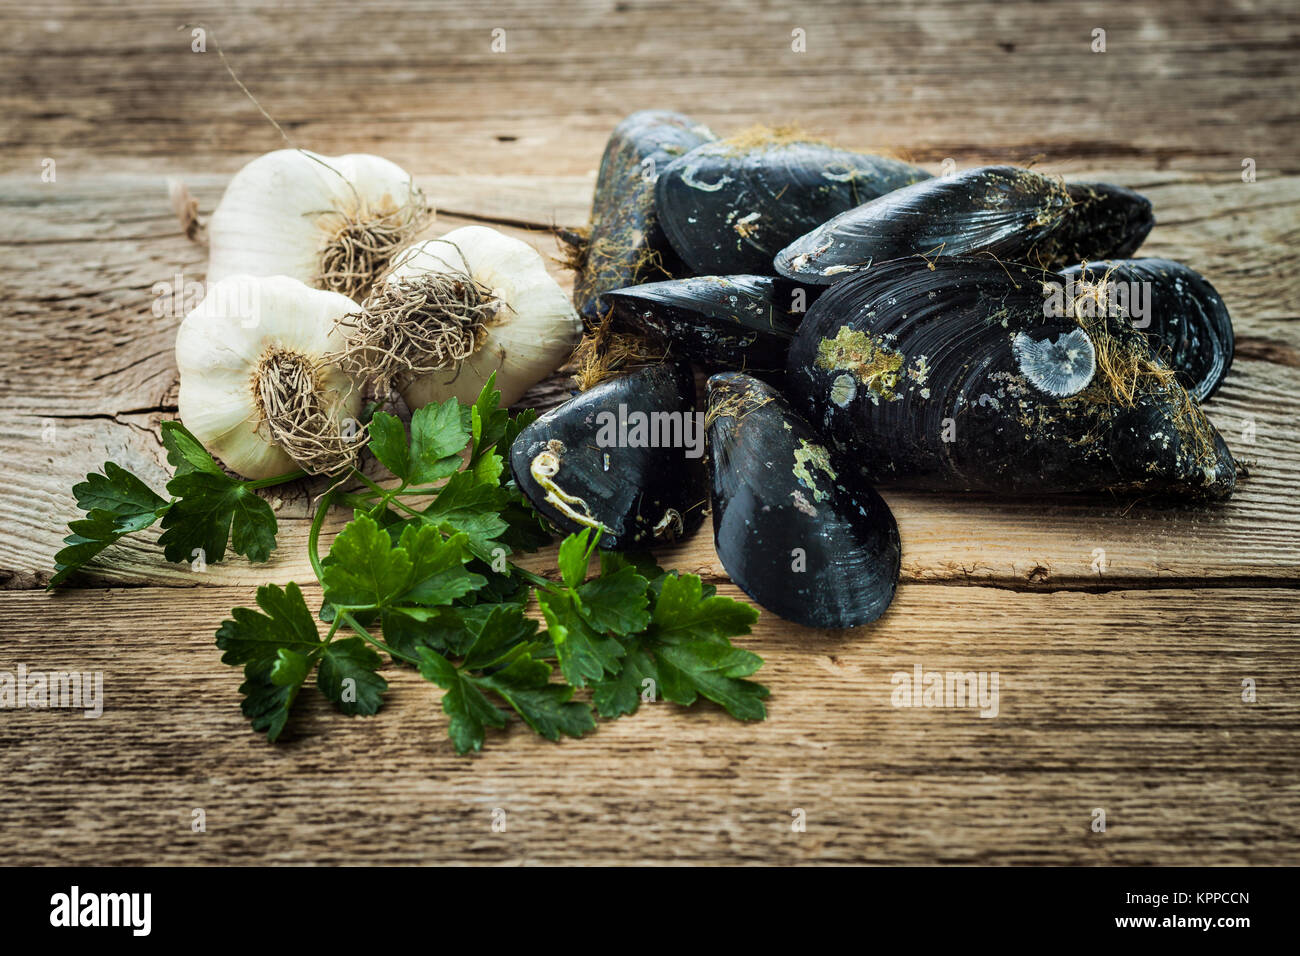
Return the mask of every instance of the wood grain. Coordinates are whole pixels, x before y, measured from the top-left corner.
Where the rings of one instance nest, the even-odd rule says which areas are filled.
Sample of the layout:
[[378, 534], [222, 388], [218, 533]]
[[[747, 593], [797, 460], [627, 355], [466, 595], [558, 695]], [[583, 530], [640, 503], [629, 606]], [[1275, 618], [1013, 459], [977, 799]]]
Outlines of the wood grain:
[[[313, 688], [305, 688], [287, 742], [268, 746], [238, 714], [237, 673], [220, 664], [212, 633], [231, 607], [250, 598], [243, 588], [205, 588], [188, 593], [184, 616], [159, 614], [175, 593], [137, 588], [41, 596], [0, 593], [0, 668], [103, 670], [105, 713], [94, 721], [68, 711], [9, 711], [0, 722], [0, 773], [10, 782], [0, 821], [8, 863], [494, 862], [513, 863], [773, 862], [1243, 864], [1300, 862], [1300, 759], [1293, 742], [1300, 725], [1300, 666], [1294, 653], [1294, 591], [1263, 590], [1030, 594], [908, 585], [880, 624], [849, 633], [807, 631], [772, 621], [741, 643], [767, 658], [760, 677], [772, 688], [768, 721], [740, 725], [715, 708], [653, 704], [584, 738], [550, 745], [512, 723], [473, 758], [453, 754], [436, 690], [409, 671], [386, 670], [394, 689], [376, 718], [348, 718], [333, 712]], [[999, 715], [984, 720], [973, 709], [895, 708], [891, 675], [922, 669], [999, 672]], [[1246, 677], [1257, 681], [1258, 702], [1241, 701]], [[190, 831], [195, 807], [206, 811], [207, 832]], [[1095, 807], [1106, 811], [1106, 833], [1090, 830]], [[791, 831], [796, 807], [807, 812], [806, 833]], [[496, 808], [506, 811], [506, 833], [490, 829]]]
[[[1123, 0], [997, 3], [819, 0], [794, 6], [777, 0], [720, 0], [705, 9], [671, 0], [653, 2], [496, 0], [485, 4], [390, 2], [361, 5], [330, 0], [208, 5], [166, 0], [127, 7], [58, 1], [4, 12], [9, 81], [0, 91], [0, 112], [6, 119], [0, 163], [5, 171], [34, 170], [45, 155], [98, 174], [150, 162], [167, 174], [195, 166], [231, 173], [251, 154], [280, 146], [280, 139], [230, 81], [215, 52], [217, 39], [242, 77], [297, 142], [325, 153], [343, 153], [361, 144], [409, 168], [449, 174], [582, 174], [594, 169], [609, 130], [623, 115], [641, 108], [681, 109], [725, 130], [761, 122], [798, 124], [853, 146], [898, 149], [927, 162], [983, 156], [1022, 161], [1044, 153], [1075, 165], [1214, 170], [1235, 181], [1243, 157], [1255, 158], [1261, 171], [1298, 172], [1294, 64], [1300, 29], [1300, 11], [1283, 0], [1226, 6], [1219, 0], [1192, 0], [1172, 6]], [[206, 53], [193, 53], [191, 33], [176, 28], [197, 21], [212, 29]], [[1092, 53], [1094, 29], [1106, 30], [1106, 53]], [[492, 53], [493, 30], [505, 30], [505, 52]], [[803, 30], [806, 52], [794, 53], [795, 29]]]
[[[1299, 566], [1300, 291], [1291, 276], [1300, 229], [1299, 8], [1285, 0], [1040, 2], [766, 0], [451, 4], [408, 0], [102, 4], [54, 0], [0, 8], [0, 323], [8, 361], [0, 395], [0, 668], [104, 670], [108, 703], [102, 719], [38, 710], [0, 711], [0, 831], [10, 863], [753, 863], [1300, 863], [1296, 595]], [[903, 586], [879, 625], [841, 634], [803, 630], [766, 614], [743, 644], [765, 656], [771, 719], [742, 726], [715, 709], [653, 705], [586, 738], [553, 746], [513, 726], [473, 759], [452, 754], [435, 688], [396, 668], [386, 709], [372, 720], [338, 716], [309, 688], [285, 744], [268, 747], [238, 715], [238, 675], [219, 663], [213, 630], [264, 581], [313, 580], [303, 555], [313, 483], [275, 490], [281, 548], [266, 566], [235, 559], [200, 573], [164, 564], [149, 535], [125, 542], [65, 594], [41, 593], [74, 506], [70, 486], [110, 457], [160, 486], [166, 477], [157, 425], [175, 414], [174, 333], [182, 312], [157, 307], [162, 283], [202, 281], [206, 251], [182, 238], [166, 202], [165, 176], [182, 176], [209, 213], [235, 169], [284, 141], [228, 78], [215, 44], [296, 143], [325, 153], [378, 152], [411, 169], [440, 209], [434, 233], [471, 221], [493, 223], [556, 256], [552, 228], [585, 222], [600, 154], [611, 126], [635, 108], [683, 109], [725, 134], [759, 123], [793, 123], [845, 145], [891, 151], [927, 165], [1030, 161], [1049, 174], [1122, 183], [1151, 196], [1159, 222], [1142, 253], [1180, 259], [1207, 275], [1229, 304], [1239, 340], [1231, 377], [1207, 410], [1251, 475], [1228, 504], [1208, 509], [1106, 498], [1001, 499], [885, 490], [904, 541]], [[913, 668], [999, 671], [1000, 714], [892, 707], [890, 676]], [[704, 575], [732, 595], [705, 531], [659, 558]], [[567, 394], [560, 375], [525, 398], [544, 408]], [[206, 22], [209, 51], [196, 54], [181, 23]], [[807, 811], [807, 833], [791, 831], [792, 809]], [[1106, 29], [1107, 52], [1091, 53], [1093, 29]], [[191, 832], [193, 808], [207, 811], [207, 832]], [[506, 810], [507, 832], [491, 830], [492, 809]], [[1242, 702], [1245, 678], [1258, 682], [1258, 702]], [[505, 30], [506, 52], [491, 53], [492, 30]], [[1108, 815], [1105, 834], [1089, 829], [1097, 807]], [[550, 572], [551, 551], [523, 563]]]

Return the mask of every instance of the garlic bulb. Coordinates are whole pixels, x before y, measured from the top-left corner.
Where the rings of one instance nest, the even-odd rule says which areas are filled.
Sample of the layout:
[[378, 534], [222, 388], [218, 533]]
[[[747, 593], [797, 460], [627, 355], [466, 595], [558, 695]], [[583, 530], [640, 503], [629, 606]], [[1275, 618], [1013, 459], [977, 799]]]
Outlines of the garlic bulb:
[[352, 465], [363, 443], [356, 419], [362, 399], [358, 385], [335, 363], [346, 338], [337, 322], [359, 306], [342, 294], [314, 289], [291, 277], [231, 276], [209, 285], [205, 299], [183, 320], [176, 339], [176, 360], [180, 372], [179, 415], [188, 429], [232, 470], [250, 479], [271, 477], [300, 468], [315, 473], [335, 473]]
[[366, 302], [362, 314], [350, 318], [348, 366], [357, 376], [394, 382], [412, 410], [453, 397], [471, 404], [494, 371], [504, 405], [515, 403], [529, 387], [546, 377], [568, 359], [581, 334], [582, 325], [568, 297], [548, 272], [540, 254], [528, 244], [486, 227], [466, 226], [437, 239], [418, 243], [401, 253], [389, 275]]
[[209, 249], [208, 281], [215, 282], [232, 275], [287, 275], [318, 288], [339, 292], [360, 301], [399, 251], [427, 224], [432, 212], [407, 173], [387, 159], [363, 153], [329, 157], [291, 148], [267, 153], [244, 166], [230, 182], [208, 225]]

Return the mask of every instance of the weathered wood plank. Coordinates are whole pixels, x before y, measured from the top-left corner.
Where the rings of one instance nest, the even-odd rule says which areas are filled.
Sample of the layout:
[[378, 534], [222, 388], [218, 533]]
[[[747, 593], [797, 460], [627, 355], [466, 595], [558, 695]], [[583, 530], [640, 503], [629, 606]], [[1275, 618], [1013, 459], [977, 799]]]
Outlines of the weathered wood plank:
[[[803, 630], [766, 615], [743, 644], [767, 658], [760, 677], [772, 688], [768, 721], [739, 725], [711, 706], [689, 711], [656, 703], [583, 739], [551, 745], [513, 725], [473, 759], [453, 755], [435, 688], [392, 667], [390, 700], [377, 718], [343, 718], [307, 687], [287, 741], [272, 747], [250, 731], [238, 711], [238, 673], [220, 664], [211, 635], [232, 604], [249, 602], [247, 589], [116, 590], [58, 595], [0, 594], [0, 669], [103, 671], [105, 709], [97, 721], [66, 711], [8, 711], [0, 723], [0, 775], [24, 785], [9, 788], [0, 816], [8, 863], [419, 862], [760, 862], [1240, 864], [1300, 862], [1300, 758], [1293, 744], [1300, 721], [1294, 592], [1269, 590], [1029, 594], [908, 585], [879, 625], [841, 634]], [[922, 669], [999, 672], [998, 715], [984, 720], [971, 709], [894, 708], [892, 674]], [[207, 832], [190, 832], [192, 809], [206, 811]], [[795, 807], [807, 811], [807, 833], [790, 830]], [[1258, 702], [1241, 701], [1245, 678], [1257, 680]], [[1097, 807], [1106, 810], [1107, 832], [1089, 830]], [[493, 809], [506, 812], [507, 832], [491, 831]]]
[[[945, 0], [863, 5], [847, 0], [794, 7], [776, 0], [711, 4], [575, 2], [556, 7], [515, 0], [480, 6], [444, 2], [364, 4], [295, 0], [266, 9], [250, 4], [210, 12], [207, 22], [245, 81], [298, 141], [326, 153], [348, 152], [361, 142], [409, 167], [446, 173], [581, 174], [593, 169], [608, 130], [625, 112], [648, 107], [686, 109], [720, 128], [794, 122], [854, 145], [902, 148], [926, 162], [980, 155], [1025, 161], [1039, 153], [1140, 167], [1215, 169], [1235, 178], [1243, 157], [1255, 157], [1261, 170], [1297, 170], [1294, 69], [1300, 14], [1283, 0], [1225, 7], [1217, 0], [1196, 0], [1174, 6], [1113, 0], [1043, 4], [1027, 0], [990, 4]], [[231, 82], [209, 41], [207, 53], [192, 53], [192, 36], [176, 28], [197, 18], [192, 4], [171, 0], [127, 8], [58, 0], [35, 7], [11, 6], [0, 12], [9, 73], [0, 95], [4, 170], [29, 170], [50, 154], [69, 166], [133, 170], [147, 157], [174, 171], [192, 162], [231, 173], [248, 152], [278, 146], [278, 136]], [[1093, 30], [1106, 30], [1106, 53], [1093, 53]], [[503, 30], [504, 51], [493, 53], [494, 30]]]

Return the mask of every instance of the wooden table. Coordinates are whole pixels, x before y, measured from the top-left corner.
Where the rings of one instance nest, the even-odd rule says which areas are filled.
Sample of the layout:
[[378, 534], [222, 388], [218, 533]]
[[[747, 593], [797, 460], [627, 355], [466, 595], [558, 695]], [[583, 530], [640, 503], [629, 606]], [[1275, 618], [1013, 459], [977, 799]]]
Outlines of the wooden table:
[[[101, 719], [23, 709], [0, 713], [0, 843], [8, 863], [523, 862], [1300, 863], [1300, 701], [1296, 601], [1300, 575], [1300, 296], [1292, 253], [1300, 239], [1300, 145], [1295, 114], [1300, 17], [1294, 3], [1151, 2], [697, 3], [336, 3], [210, 5], [206, 54], [191, 51], [191, 4], [50, 2], [1, 10], [0, 321], [10, 368], [0, 380], [0, 668], [104, 670], [106, 709]], [[158, 424], [176, 414], [175, 315], [153, 313], [155, 283], [203, 277], [205, 252], [182, 237], [168, 207], [163, 177], [181, 175], [209, 213], [231, 172], [282, 141], [221, 69], [214, 41], [296, 143], [327, 153], [376, 151], [411, 169], [439, 206], [438, 233], [469, 220], [500, 224], [554, 255], [550, 226], [583, 224], [602, 144], [615, 121], [636, 108], [681, 108], [725, 132], [760, 122], [795, 123], [848, 146], [896, 151], [926, 165], [1035, 161], [1049, 173], [1114, 180], [1150, 195], [1160, 220], [1143, 252], [1183, 260], [1210, 278], [1230, 306], [1239, 336], [1233, 373], [1207, 410], [1251, 475], [1224, 506], [1195, 508], [1105, 498], [1001, 499], [886, 492], [904, 539], [903, 580], [894, 606], [879, 624], [844, 634], [803, 630], [766, 615], [743, 644], [765, 656], [771, 718], [743, 726], [714, 709], [657, 704], [583, 739], [551, 745], [514, 726], [472, 759], [453, 754], [435, 688], [400, 670], [380, 716], [349, 720], [306, 693], [290, 739], [271, 747], [238, 714], [237, 674], [219, 662], [214, 628], [263, 581], [313, 580], [303, 554], [311, 485], [279, 495], [280, 547], [269, 566], [234, 559], [200, 573], [163, 563], [150, 534], [117, 548], [64, 594], [42, 591], [74, 505], [70, 486], [109, 457], [160, 485], [165, 478]], [[914, 668], [1000, 672], [1000, 713], [891, 707], [891, 674]], [[660, 558], [732, 593], [705, 532]], [[551, 404], [564, 394], [561, 380], [529, 399]], [[1106, 30], [1106, 52], [1092, 53], [1094, 28]], [[1243, 183], [1242, 160], [1253, 159], [1258, 181]], [[505, 53], [492, 53], [493, 29], [505, 30]]]

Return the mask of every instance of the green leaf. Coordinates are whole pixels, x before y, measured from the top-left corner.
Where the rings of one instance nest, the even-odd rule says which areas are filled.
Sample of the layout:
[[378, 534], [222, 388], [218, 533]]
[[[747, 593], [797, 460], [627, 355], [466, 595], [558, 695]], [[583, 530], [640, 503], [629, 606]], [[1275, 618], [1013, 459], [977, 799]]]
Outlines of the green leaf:
[[270, 741], [276, 740], [286, 725], [293, 702], [316, 660], [321, 645], [315, 623], [298, 586], [292, 582], [283, 589], [273, 584], [258, 588], [256, 601], [263, 613], [246, 608], [234, 608], [231, 619], [223, 621], [216, 635], [217, 646], [224, 651], [222, 662], [233, 665], [244, 664], [245, 680], [239, 690], [245, 696], [240, 708], [255, 730], [266, 733]]
[[323, 694], [333, 702], [340, 711], [349, 714], [374, 715], [382, 705], [382, 696], [388, 687], [386, 680], [376, 672], [383, 660], [359, 637], [350, 637], [333, 641], [322, 649], [316, 683]]
[[694, 639], [724, 641], [730, 636], [748, 633], [751, 625], [758, 619], [758, 613], [751, 605], [728, 598], [706, 594], [699, 576], [673, 573], [663, 577], [652, 615], [651, 630], [658, 640], [671, 642]]
[[551, 542], [552, 536], [546, 523], [510, 482], [505, 488], [509, 501], [501, 508], [499, 515], [507, 523], [508, 529], [497, 536], [497, 541], [515, 551], [533, 552]]
[[276, 545], [277, 521], [269, 503], [260, 497], [244, 483], [220, 474], [192, 470], [175, 476], [167, 485], [167, 491], [177, 498], [163, 517], [164, 532], [160, 539], [167, 561], [190, 562], [199, 550], [204, 562], [215, 563], [223, 560], [228, 540], [235, 552], [258, 562], [268, 560]]
[[166, 450], [169, 463], [175, 467], [175, 475], [182, 475], [197, 471], [225, 477], [224, 472], [195, 436], [187, 430], [181, 422], [173, 420], [161, 423], [162, 442]]
[[273, 742], [284, 728], [299, 690], [315, 668], [317, 686], [343, 713], [369, 715], [378, 711], [388, 684], [376, 671], [383, 661], [360, 637], [337, 639], [327, 644], [321, 641], [315, 623], [298, 586], [292, 582], [283, 589], [273, 584], [258, 588], [256, 602], [261, 611], [237, 607], [216, 633], [217, 646], [224, 651], [223, 664], [245, 664], [244, 701], [241, 708], [256, 730], [264, 731]]
[[389, 534], [367, 515], [357, 515], [335, 539], [330, 550], [331, 563], [324, 568], [322, 579], [327, 602], [342, 607], [386, 607], [409, 588], [412, 580], [413, 564], [407, 550], [393, 547]]
[[370, 448], [377, 458], [398, 477], [413, 485], [431, 484], [457, 471], [462, 463], [462, 454], [470, 440], [470, 412], [454, 398], [440, 404], [430, 404], [412, 414], [409, 440], [399, 418], [377, 411], [370, 424]]
[[401, 597], [402, 602], [411, 602], [427, 607], [446, 605], [486, 585], [486, 579], [469, 571], [465, 566], [472, 556], [468, 549], [468, 537], [463, 534], [457, 534], [445, 539], [437, 528], [429, 525], [406, 526], [399, 540], [399, 547], [411, 557], [410, 586]]
[[697, 693], [723, 706], [733, 717], [743, 720], [763, 720], [767, 714], [762, 700], [769, 695], [765, 686], [741, 678], [755, 672], [762, 663], [761, 658], [749, 652], [710, 640], [694, 640], [677, 644], [660, 646], [657, 651], [660, 679], [659, 688], [665, 699], [688, 706], [695, 702]]
[[[734, 717], [745, 720], [763, 719], [767, 715], [762, 700], [769, 695], [766, 687], [745, 679], [763, 665], [760, 656], [732, 646], [729, 637], [747, 633], [758, 614], [750, 605], [715, 595], [696, 575], [665, 574], [649, 583], [648, 593], [655, 599], [649, 625], [642, 633], [623, 638], [626, 648], [619, 673], [599, 679], [593, 687], [593, 700], [601, 716], [612, 717], [636, 711], [644, 679], [654, 680], [658, 697], [689, 707], [701, 696], [720, 704]], [[610, 579], [629, 572], [634, 566], [628, 558], [602, 559], [602, 571], [615, 570]]]
[[580, 610], [585, 620], [597, 631], [607, 633], [630, 634], [643, 630], [650, 622], [647, 593], [648, 581], [629, 564], [612, 573], [604, 573], [576, 588], [581, 601]]
[[506, 426], [504, 433], [498, 442], [498, 446], [508, 448], [512, 446], [515, 440], [523, 429], [539, 418], [539, 414], [535, 409], [529, 408], [510, 418]]
[[426, 620], [417, 620], [399, 610], [385, 608], [380, 615], [380, 621], [384, 643], [399, 655], [406, 657], [416, 657], [418, 647], [427, 646], [441, 653], [449, 652], [451, 646], [450, 642], [463, 631], [463, 626], [453, 609], [443, 608], [440, 614], [430, 615]]
[[617, 673], [624, 646], [618, 641], [595, 632], [586, 624], [576, 607], [574, 599], [570, 594], [548, 594], [538, 591], [537, 598], [548, 628], [562, 673], [567, 681], [577, 687], [586, 686], [588, 681], [598, 681], [607, 673]]
[[501, 393], [497, 390], [495, 382], [497, 373], [493, 372], [485, 384], [471, 409], [471, 426], [473, 445], [470, 461], [471, 469], [505, 436], [510, 420], [509, 412], [500, 408]]
[[426, 679], [443, 688], [442, 709], [450, 717], [449, 735], [458, 754], [481, 750], [486, 726], [503, 727], [506, 721], [506, 714], [490, 703], [476, 685], [447, 659], [430, 648], [420, 647], [417, 652], [420, 659], [419, 672]]
[[276, 661], [270, 666], [269, 677], [272, 684], [281, 687], [300, 685], [303, 683], [310, 672], [313, 664], [312, 658], [296, 651], [282, 647], [277, 650]]
[[89, 473], [84, 481], [74, 486], [73, 493], [80, 508], [87, 512], [86, 516], [69, 523], [69, 535], [64, 538], [64, 546], [55, 555], [55, 573], [46, 587], [51, 589], [60, 585], [70, 576], [123, 536], [149, 528], [170, 506], [169, 502], [158, 495], [137, 477], [109, 460], [103, 465], [103, 474]]
[[243, 607], [232, 609], [232, 619], [224, 620], [216, 634], [217, 647], [225, 651], [221, 662], [231, 665], [255, 662], [273, 666], [282, 648], [306, 654], [312, 654], [321, 646], [316, 624], [297, 584], [290, 582], [284, 589], [274, 584], [259, 587], [255, 600], [262, 613]]
[[271, 676], [273, 666], [265, 663], [251, 663], [245, 667], [245, 681], [239, 686], [239, 692], [244, 695], [241, 705], [241, 712], [249, 719], [254, 730], [266, 733], [268, 741], [275, 742], [286, 726], [293, 704], [302, 686], [302, 682], [283, 684], [276, 683]]
[[411, 422], [410, 453], [411, 471], [407, 478], [412, 484], [430, 484], [457, 471], [463, 462], [461, 456], [470, 440], [469, 411], [453, 398], [439, 404], [426, 406], [414, 412]]
[[410, 457], [406, 430], [399, 417], [383, 412], [375, 412], [369, 426], [369, 449], [380, 462], [397, 477], [406, 479], [410, 471]]
[[580, 532], [568, 535], [560, 544], [557, 561], [566, 588], [575, 589], [584, 582], [587, 576], [591, 552], [594, 546], [590, 543], [591, 529], [585, 529]]
[[550, 682], [551, 667], [528, 656], [519, 656], [501, 669], [485, 676], [474, 678], [476, 685], [499, 693], [536, 733], [549, 740], [557, 740], [562, 733], [576, 738], [596, 727], [589, 704], [571, 701], [573, 687]]
[[497, 485], [479, 481], [471, 472], [462, 471], [451, 476], [434, 500], [423, 513], [429, 519], [445, 529], [465, 532], [474, 548], [486, 553], [498, 545], [496, 539], [509, 527], [498, 511], [504, 502], [502, 489]]
[[484, 669], [496, 665], [514, 649], [531, 642], [536, 635], [538, 626], [536, 622], [526, 617], [521, 606], [513, 604], [494, 605], [482, 621], [474, 621], [472, 617], [463, 617], [474, 636], [473, 642], [464, 653], [463, 667], [470, 669]]
[[658, 694], [659, 674], [656, 659], [641, 646], [633, 646], [623, 655], [621, 668], [618, 674], [604, 679], [594, 684], [592, 698], [598, 712], [601, 716], [610, 718], [633, 713], [638, 709], [643, 693], [650, 689], [644, 682], [648, 679], [653, 681], [654, 693]]
[[73, 486], [73, 493], [79, 507], [86, 512], [97, 510], [107, 512], [116, 517], [131, 519], [147, 516], [155, 516], [168, 506], [169, 502], [157, 494], [138, 477], [109, 460], [103, 464], [103, 474], [87, 474], [85, 481]]

